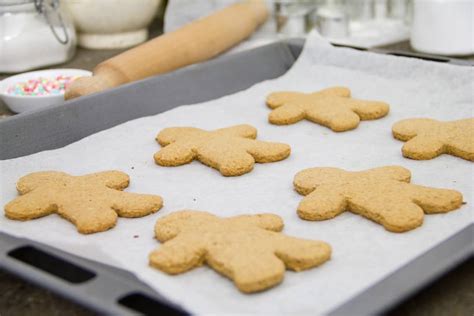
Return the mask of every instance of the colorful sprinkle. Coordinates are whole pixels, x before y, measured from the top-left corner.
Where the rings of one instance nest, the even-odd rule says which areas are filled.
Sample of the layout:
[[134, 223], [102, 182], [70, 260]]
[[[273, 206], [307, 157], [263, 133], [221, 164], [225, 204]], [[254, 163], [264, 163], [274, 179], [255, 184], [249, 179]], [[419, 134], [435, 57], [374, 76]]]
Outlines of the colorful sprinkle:
[[57, 95], [64, 94], [65, 91], [72, 82], [80, 76], [66, 76], [60, 75], [54, 78], [50, 78], [40, 77], [36, 79], [31, 79], [25, 82], [20, 82], [12, 86], [7, 89], [7, 93], [12, 95], [21, 96], [34, 96]]

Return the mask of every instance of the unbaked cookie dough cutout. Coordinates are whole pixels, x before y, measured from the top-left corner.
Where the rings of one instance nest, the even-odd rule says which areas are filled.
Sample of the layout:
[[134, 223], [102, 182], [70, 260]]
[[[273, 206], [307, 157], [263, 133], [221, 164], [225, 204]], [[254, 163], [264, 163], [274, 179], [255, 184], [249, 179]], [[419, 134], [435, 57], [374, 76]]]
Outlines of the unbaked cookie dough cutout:
[[295, 123], [305, 119], [327, 127], [336, 132], [341, 132], [351, 130], [357, 128], [361, 120], [372, 120], [381, 118], [388, 114], [389, 110], [389, 106], [386, 102], [359, 100], [351, 98], [351, 92], [348, 88], [342, 87], [333, 87], [312, 93], [305, 93], [289, 91], [284, 91], [271, 93], [266, 99], [266, 103], [269, 108], [273, 109], [268, 118], [270, 123], [278, 125], [287, 125]]
[[21, 178], [17, 183], [17, 189], [20, 195], [5, 206], [5, 216], [10, 219], [23, 221], [35, 219], [55, 213], [74, 224], [80, 233], [87, 234], [105, 231], [115, 226], [118, 216], [132, 218], [145, 216], [158, 211], [163, 205], [162, 197], [156, 195], [140, 194], [121, 192], [128, 186], [130, 181], [128, 175], [119, 171], [107, 171], [80, 176], [73, 176], [66, 173], [53, 171], [31, 173]]
[[301, 171], [294, 176], [294, 187], [297, 192], [305, 196], [298, 206], [297, 212], [300, 218], [307, 220], [317, 221], [330, 219], [346, 211], [361, 215], [384, 226], [386, 230], [394, 232], [403, 232], [411, 230], [422, 225], [425, 214], [445, 213], [459, 208], [464, 200], [460, 192], [453, 190], [434, 188], [410, 184], [411, 174], [409, 170], [399, 166], [388, 166], [356, 172], [351, 172], [336, 168], [312, 168]]
[[155, 231], [156, 238], [163, 244], [149, 255], [149, 262], [151, 266], [169, 274], [180, 274], [204, 264], [232, 280], [237, 288], [244, 293], [251, 293], [265, 290], [279, 284], [284, 278], [285, 269], [300, 271], [318, 266], [330, 259], [331, 253], [331, 246], [324, 242], [291, 237], [282, 234], [283, 222], [279, 216], [272, 214], [244, 215], [225, 218], [218, 217], [206, 212], [189, 210], [182, 210], [161, 218], [156, 222]]
[[447, 154], [459, 157], [470, 161], [474, 161], [474, 118], [451, 121], [441, 121], [425, 118], [415, 118], [400, 121], [393, 125], [392, 130], [394, 138], [406, 142], [402, 148], [402, 153], [404, 157], [417, 160], [425, 160], [432, 159], [442, 154]]
[[249, 172], [253, 169], [255, 162], [260, 163], [276, 162], [285, 159], [290, 155], [291, 149], [289, 145], [281, 143], [271, 142], [256, 140], [257, 134], [257, 130], [253, 127], [249, 125], [238, 125], [224, 128], [212, 131], [208, 131], [192, 127], [178, 127], [166, 128], [157, 135], [156, 140], [163, 148], [154, 155], [154, 159], [157, 164], [163, 166], [178, 166], [192, 162], [194, 160], [198, 160], [204, 164], [216, 169], [224, 176], [238, 176]]

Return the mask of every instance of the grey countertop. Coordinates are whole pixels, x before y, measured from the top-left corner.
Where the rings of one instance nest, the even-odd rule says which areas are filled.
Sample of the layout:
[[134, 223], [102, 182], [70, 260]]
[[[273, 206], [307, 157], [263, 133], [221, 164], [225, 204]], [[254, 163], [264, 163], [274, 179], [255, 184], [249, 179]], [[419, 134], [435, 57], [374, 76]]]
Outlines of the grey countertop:
[[[432, 316], [441, 315], [474, 315], [474, 258], [470, 258], [462, 264], [425, 288], [386, 313], [388, 315], [415, 315], [419, 316], [428, 315]], [[17, 315], [70, 315], [84, 316], [95, 315], [95, 313], [50, 292], [28, 283], [0, 269], [0, 316]], [[121, 52], [121, 50], [111, 50], [95, 51], [79, 48], [73, 59], [60, 67], [77, 68], [91, 70], [96, 64]], [[405, 51], [412, 51], [408, 42], [403, 42], [383, 47], [389, 49]], [[0, 117], [13, 115], [0, 100]], [[153, 35], [159, 34], [155, 26]], [[0, 74], [0, 80], [7, 76]], [[473, 60], [473, 56], [467, 58]]]

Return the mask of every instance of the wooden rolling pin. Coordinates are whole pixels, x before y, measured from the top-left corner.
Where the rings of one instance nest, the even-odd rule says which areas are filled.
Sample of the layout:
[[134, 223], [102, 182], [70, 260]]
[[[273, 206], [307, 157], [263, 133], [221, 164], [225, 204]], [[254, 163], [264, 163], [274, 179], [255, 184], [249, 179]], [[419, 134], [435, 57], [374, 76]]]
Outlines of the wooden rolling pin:
[[264, 0], [248, 0], [231, 5], [204, 18], [194, 21], [171, 33], [167, 33], [105, 61], [96, 66], [91, 77], [85, 77], [75, 80], [65, 92], [65, 98], [70, 99], [94, 93], [126, 83], [158, 74], [165, 73], [195, 63], [210, 59], [232, 47], [251, 35], [267, 18], [268, 12]]

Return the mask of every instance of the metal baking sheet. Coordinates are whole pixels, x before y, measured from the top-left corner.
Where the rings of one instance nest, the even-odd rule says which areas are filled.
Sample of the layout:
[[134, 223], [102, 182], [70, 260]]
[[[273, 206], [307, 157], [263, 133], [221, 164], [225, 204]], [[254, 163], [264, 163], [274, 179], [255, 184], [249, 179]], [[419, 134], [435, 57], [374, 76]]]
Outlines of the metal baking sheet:
[[[35, 112], [22, 114], [0, 121], [0, 159], [7, 159], [64, 146], [99, 131], [135, 118], [159, 113], [180, 105], [205, 101], [242, 90], [258, 82], [280, 76], [290, 68], [301, 51], [303, 43], [299, 40], [287, 43], [277, 43], [234, 55], [224, 57], [198, 66], [194, 66], [163, 76], [151, 78], [101, 93], [68, 102], [64, 105], [50, 108]], [[109, 314], [127, 314], [146, 313], [152, 305], [154, 311], [160, 308], [167, 313], [175, 312], [180, 313], [185, 312], [139, 281], [128, 272], [77, 257], [29, 240], [16, 238], [0, 233], [0, 266], [6, 270], [99, 312]], [[458, 263], [473, 252], [472, 238], [474, 229], [471, 225], [390, 275], [382, 281], [332, 311], [334, 315], [353, 313], [368, 314], [379, 312], [389, 307]], [[67, 279], [67, 275], [61, 278], [38, 268], [49, 262], [37, 262], [30, 257], [39, 253], [59, 260], [53, 262], [60, 267], [72, 263], [78, 268], [82, 268], [87, 277], [79, 284]], [[133, 101], [138, 94], [142, 101], [138, 104]], [[434, 59], [430, 56], [416, 56], [418, 58]], [[445, 62], [459, 62], [448, 59], [441, 59]]]

